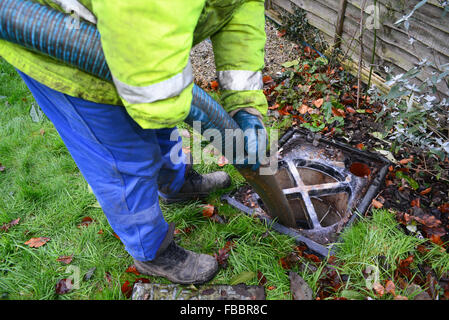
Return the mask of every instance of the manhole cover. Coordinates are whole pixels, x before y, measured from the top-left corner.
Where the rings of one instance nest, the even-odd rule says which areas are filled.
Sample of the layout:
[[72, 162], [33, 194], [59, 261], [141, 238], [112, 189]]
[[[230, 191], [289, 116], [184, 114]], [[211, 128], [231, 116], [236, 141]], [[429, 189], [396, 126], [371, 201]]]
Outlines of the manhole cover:
[[327, 255], [332, 243], [336, 242], [341, 231], [352, 222], [358, 216], [354, 212], [364, 214], [378, 190], [386, 175], [390, 162], [379, 155], [361, 151], [340, 143], [324, 139], [307, 131], [297, 130], [290, 130], [280, 141], [280, 148], [278, 165], [278, 170], [275, 176], [285, 194], [295, 216], [296, 228], [283, 226], [268, 215], [260, 198], [249, 186], [245, 186], [232, 194], [224, 196], [225, 201], [249, 215], [254, 215], [271, 224], [273, 228], [282, 233], [291, 235], [299, 242], [304, 242], [313, 250], [323, 255]]

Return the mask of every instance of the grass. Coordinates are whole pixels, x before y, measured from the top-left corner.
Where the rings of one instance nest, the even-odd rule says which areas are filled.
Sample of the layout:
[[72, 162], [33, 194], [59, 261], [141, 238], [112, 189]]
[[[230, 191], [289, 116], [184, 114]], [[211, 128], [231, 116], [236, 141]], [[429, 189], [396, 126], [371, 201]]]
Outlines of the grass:
[[[36, 102], [12, 67], [0, 59], [0, 162], [6, 169], [0, 173], [0, 226], [20, 217], [20, 223], [10, 228], [8, 232], [0, 231], [0, 299], [126, 299], [121, 290], [122, 284], [129, 280], [131, 284], [140, 277], [125, 271], [133, 263], [121, 242], [116, 238], [96, 200], [52, 124], [45, 118], [40, 122], [33, 122], [29, 114], [31, 106]], [[187, 249], [213, 255], [231, 239], [236, 243], [230, 254], [227, 268], [221, 269], [210, 284], [228, 284], [240, 274], [249, 271], [256, 273], [260, 270], [267, 280], [265, 286], [268, 299], [291, 299], [290, 284], [287, 272], [282, 267], [279, 261], [291, 252], [296, 245], [291, 238], [272, 231], [267, 234], [267, 227], [260, 222], [245, 215], [219, 200], [221, 195], [243, 184], [243, 179], [233, 167], [228, 165], [221, 168], [214, 164], [198, 164], [195, 168], [202, 173], [220, 169], [226, 170], [231, 176], [233, 181], [232, 187], [211, 194], [206, 202], [214, 205], [227, 222], [221, 224], [201, 216], [201, 203], [195, 202], [184, 205], [161, 205], [167, 221], [176, 223], [180, 230], [194, 226], [193, 230], [176, 236], [177, 241]], [[349, 281], [333, 295], [340, 296], [344, 290], [356, 291], [364, 296], [376, 297], [372, 291], [366, 289], [366, 281], [362, 274], [367, 265], [379, 265], [379, 256], [385, 256], [390, 268], [382, 268], [378, 278], [382, 281], [392, 276], [397, 261], [416, 251], [416, 247], [422, 240], [407, 236], [395, 227], [395, 221], [387, 211], [379, 211], [370, 219], [364, 219], [346, 232], [336, 257], [340, 264], [337, 270], [339, 274], [349, 276]], [[304, 258], [301, 264], [293, 267], [308, 283], [316, 294], [320, 287], [319, 280], [327, 265], [327, 260], [315, 266], [317, 271], [313, 272], [303, 266], [314, 264]], [[435, 247], [415, 262], [428, 261], [435, 270], [449, 270], [448, 256]], [[54, 289], [59, 280], [69, 277], [80, 279], [79, 287], [63, 295], [58, 295]], [[49, 237], [51, 241], [38, 248], [30, 248], [24, 243], [33, 237]], [[73, 260], [68, 266], [58, 262], [57, 257], [73, 254]], [[95, 221], [87, 227], [78, 227], [84, 217], [90, 217]], [[166, 279], [147, 277], [153, 282], [168, 283]], [[254, 277], [245, 284], [258, 285], [258, 277]], [[94, 274], [88, 279], [84, 278], [85, 274], [94, 268]]]

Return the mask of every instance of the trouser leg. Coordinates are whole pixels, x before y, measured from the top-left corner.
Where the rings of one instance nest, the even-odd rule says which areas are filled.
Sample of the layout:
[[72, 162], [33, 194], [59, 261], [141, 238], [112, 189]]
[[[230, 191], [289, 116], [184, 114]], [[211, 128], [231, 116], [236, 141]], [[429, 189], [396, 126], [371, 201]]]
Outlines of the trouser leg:
[[[170, 182], [176, 190], [183, 181], [184, 164], [173, 164], [167, 161], [167, 155], [172, 147], [176, 145], [177, 141], [167, 141], [167, 132], [174, 130], [142, 130], [122, 107], [95, 103], [69, 96], [53, 90], [32, 79], [24, 74], [20, 73], [42, 110], [53, 123], [81, 172], [91, 187], [113, 229], [123, 242], [127, 251], [137, 260], [146, 261], [153, 259], [167, 235], [168, 225], [163, 218], [158, 199], [158, 183]], [[164, 180], [159, 175], [161, 170], [166, 173], [168, 178]]]

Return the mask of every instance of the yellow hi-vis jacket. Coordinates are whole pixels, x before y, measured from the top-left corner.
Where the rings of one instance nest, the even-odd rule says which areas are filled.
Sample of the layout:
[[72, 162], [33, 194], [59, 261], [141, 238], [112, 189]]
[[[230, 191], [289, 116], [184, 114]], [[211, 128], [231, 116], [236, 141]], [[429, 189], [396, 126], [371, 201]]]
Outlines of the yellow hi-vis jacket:
[[105, 56], [113, 77], [113, 84], [45, 56], [0, 39], [0, 55], [11, 64], [31, 77], [51, 88], [60, 92], [94, 102], [124, 106], [131, 117], [143, 128], [162, 128], [175, 126], [188, 115], [192, 99], [193, 77], [189, 56], [192, 46], [207, 38], [212, 41], [223, 107], [229, 112], [240, 108], [253, 107], [265, 115], [267, 108], [267, 102], [262, 90], [262, 70], [264, 62], [265, 29], [264, 0], [121, 0], [34, 0], [64, 12], [74, 12], [85, 21], [96, 24], [99, 31]]

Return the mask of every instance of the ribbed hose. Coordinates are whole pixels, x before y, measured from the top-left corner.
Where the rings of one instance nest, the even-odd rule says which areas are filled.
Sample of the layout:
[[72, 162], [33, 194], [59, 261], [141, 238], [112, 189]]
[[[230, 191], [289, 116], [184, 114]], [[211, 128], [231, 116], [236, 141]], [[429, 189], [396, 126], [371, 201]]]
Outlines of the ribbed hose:
[[[99, 33], [94, 25], [79, 20], [74, 28], [72, 17], [49, 7], [27, 0], [0, 0], [0, 38], [20, 45], [37, 52], [47, 55], [107, 81], [113, 81], [103, 52]], [[193, 89], [193, 98], [191, 108], [185, 122], [194, 127], [194, 121], [201, 121], [201, 135], [208, 129], [216, 129], [221, 133], [221, 137], [226, 137], [226, 129], [239, 129], [238, 125], [218, 103], [204, 91], [195, 85]], [[293, 214], [287, 200], [273, 175], [261, 176], [256, 172], [244, 167], [236, 165], [240, 172], [247, 180], [259, 195], [263, 201], [272, 217], [278, 217], [283, 224], [289, 226], [295, 226]], [[227, 149], [226, 143], [233, 144], [229, 139], [222, 138], [212, 141], [213, 145], [223, 151]]]

